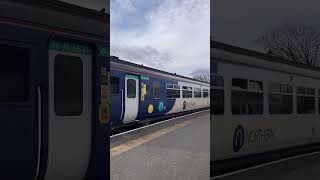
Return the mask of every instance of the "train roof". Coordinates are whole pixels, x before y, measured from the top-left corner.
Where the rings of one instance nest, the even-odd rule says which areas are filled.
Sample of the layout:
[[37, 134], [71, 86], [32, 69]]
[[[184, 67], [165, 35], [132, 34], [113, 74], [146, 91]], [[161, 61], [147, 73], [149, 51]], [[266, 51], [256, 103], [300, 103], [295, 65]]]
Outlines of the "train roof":
[[108, 41], [109, 32], [110, 16], [109, 14], [103, 11], [98, 11], [78, 6], [64, 2], [56, 0], [0, 0], [0, 22], [5, 23], [17, 25], [23, 25], [29, 27], [35, 27], [38, 29], [58, 32], [63, 33], [68, 33], [71, 35], [79, 34], [82, 37], [89, 38], [102, 41]]
[[[211, 50], [211, 59], [226, 61], [233, 63], [245, 64], [259, 68], [261, 68], [278, 71], [309, 77], [313, 78], [320, 79], [320, 67], [311, 66], [306, 64], [292, 61], [279, 57], [247, 49], [238, 47], [220, 42], [214, 41], [211, 40], [210, 47], [216, 50]], [[238, 58], [233, 58], [236, 56]]]
[[137, 73], [147, 74], [149, 75], [156, 76], [160, 77], [173, 79], [181, 81], [183, 81], [191, 83], [195, 83], [204, 86], [208, 86], [209, 88], [209, 83], [184, 76], [173, 73], [168, 72], [160, 70], [145, 66], [119, 59], [118, 57], [113, 56], [110, 57], [111, 67], [125, 70], [129, 71], [133, 71]]

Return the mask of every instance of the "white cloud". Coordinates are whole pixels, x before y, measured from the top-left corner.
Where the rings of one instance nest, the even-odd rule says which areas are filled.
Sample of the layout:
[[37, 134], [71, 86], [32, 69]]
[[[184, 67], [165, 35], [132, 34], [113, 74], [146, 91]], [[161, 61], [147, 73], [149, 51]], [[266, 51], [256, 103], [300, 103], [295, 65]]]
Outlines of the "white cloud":
[[[209, 68], [210, 50], [210, 45], [209, 41], [210, 35], [210, 19], [209, 0], [164, 0], [162, 4], [147, 14], [145, 16], [147, 23], [145, 26], [140, 29], [128, 29], [125, 31], [118, 29], [111, 29], [111, 54], [133, 62], [141, 62], [149, 66], [171, 72], [189, 76], [191, 72], [201, 68]], [[137, 56], [137, 52], [144, 55]], [[113, 18], [113, 14], [111, 12], [111, 19]]]

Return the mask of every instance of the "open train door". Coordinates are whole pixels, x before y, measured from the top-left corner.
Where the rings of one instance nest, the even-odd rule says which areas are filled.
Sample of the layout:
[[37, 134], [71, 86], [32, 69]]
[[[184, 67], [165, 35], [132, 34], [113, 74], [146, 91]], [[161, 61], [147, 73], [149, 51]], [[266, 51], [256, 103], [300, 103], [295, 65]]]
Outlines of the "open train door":
[[49, 135], [49, 139], [48, 162], [45, 180], [75, 180], [84, 179], [89, 164], [91, 149], [92, 110], [92, 51], [90, 47], [80, 43], [65, 41], [51, 41], [49, 47]]
[[125, 99], [124, 97], [125, 103], [125, 111], [123, 121], [125, 123], [126, 123], [137, 120], [136, 119], [138, 114], [139, 104], [139, 77], [135, 75], [131, 75], [127, 74], [125, 77]]

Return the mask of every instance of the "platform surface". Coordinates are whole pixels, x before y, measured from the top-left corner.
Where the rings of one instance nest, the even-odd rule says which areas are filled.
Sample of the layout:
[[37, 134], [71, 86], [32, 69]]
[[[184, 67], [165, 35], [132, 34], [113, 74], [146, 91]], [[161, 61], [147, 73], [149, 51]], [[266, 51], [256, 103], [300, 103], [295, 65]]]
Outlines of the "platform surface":
[[112, 180], [210, 180], [210, 128], [209, 111], [205, 111], [168, 121], [135, 131], [120, 135], [111, 138], [111, 160], [110, 164]]

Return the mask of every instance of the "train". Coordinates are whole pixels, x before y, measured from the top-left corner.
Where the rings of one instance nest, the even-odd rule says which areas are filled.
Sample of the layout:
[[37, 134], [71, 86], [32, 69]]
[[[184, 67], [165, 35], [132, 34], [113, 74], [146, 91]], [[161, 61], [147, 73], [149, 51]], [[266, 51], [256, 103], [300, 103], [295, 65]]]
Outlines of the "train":
[[308, 65], [291, 61], [272, 55], [242, 48], [219, 42], [213, 41], [211, 43], [211, 101], [210, 113], [211, 125], [211, 159], [212, 175], [218, 174], [229, 168], [239, 167], [244, 167], [255, 162], [268, 162], [268, 158], [277, 159], [287, 156], [287, 153], [303, 149], [306, 147], [315, 147], [320, 141], [320, 68], [308, 66]]
[[162, 118], [175, 116], [200, 110], [209, 109], [210, 103], [210, 83], [201, 81], [195, 79], [167, 72], [122, 60], [115, 56], [111, 56], [110, 61], [110, 99], [111, 105], [110, 109], [111, 129], [116, 130], [134, 124], [149, 123]]
[[109, 55], [109, 14], [102, 12], [55, 0], [1, 0], [0, 5], [0, 115], [1, 122], [0, 133], [1, 146], [0, 151], [0, 179], [51, 180], [90, 180], [109, 179], [109, 108], [108, 81], [110, 72]]

